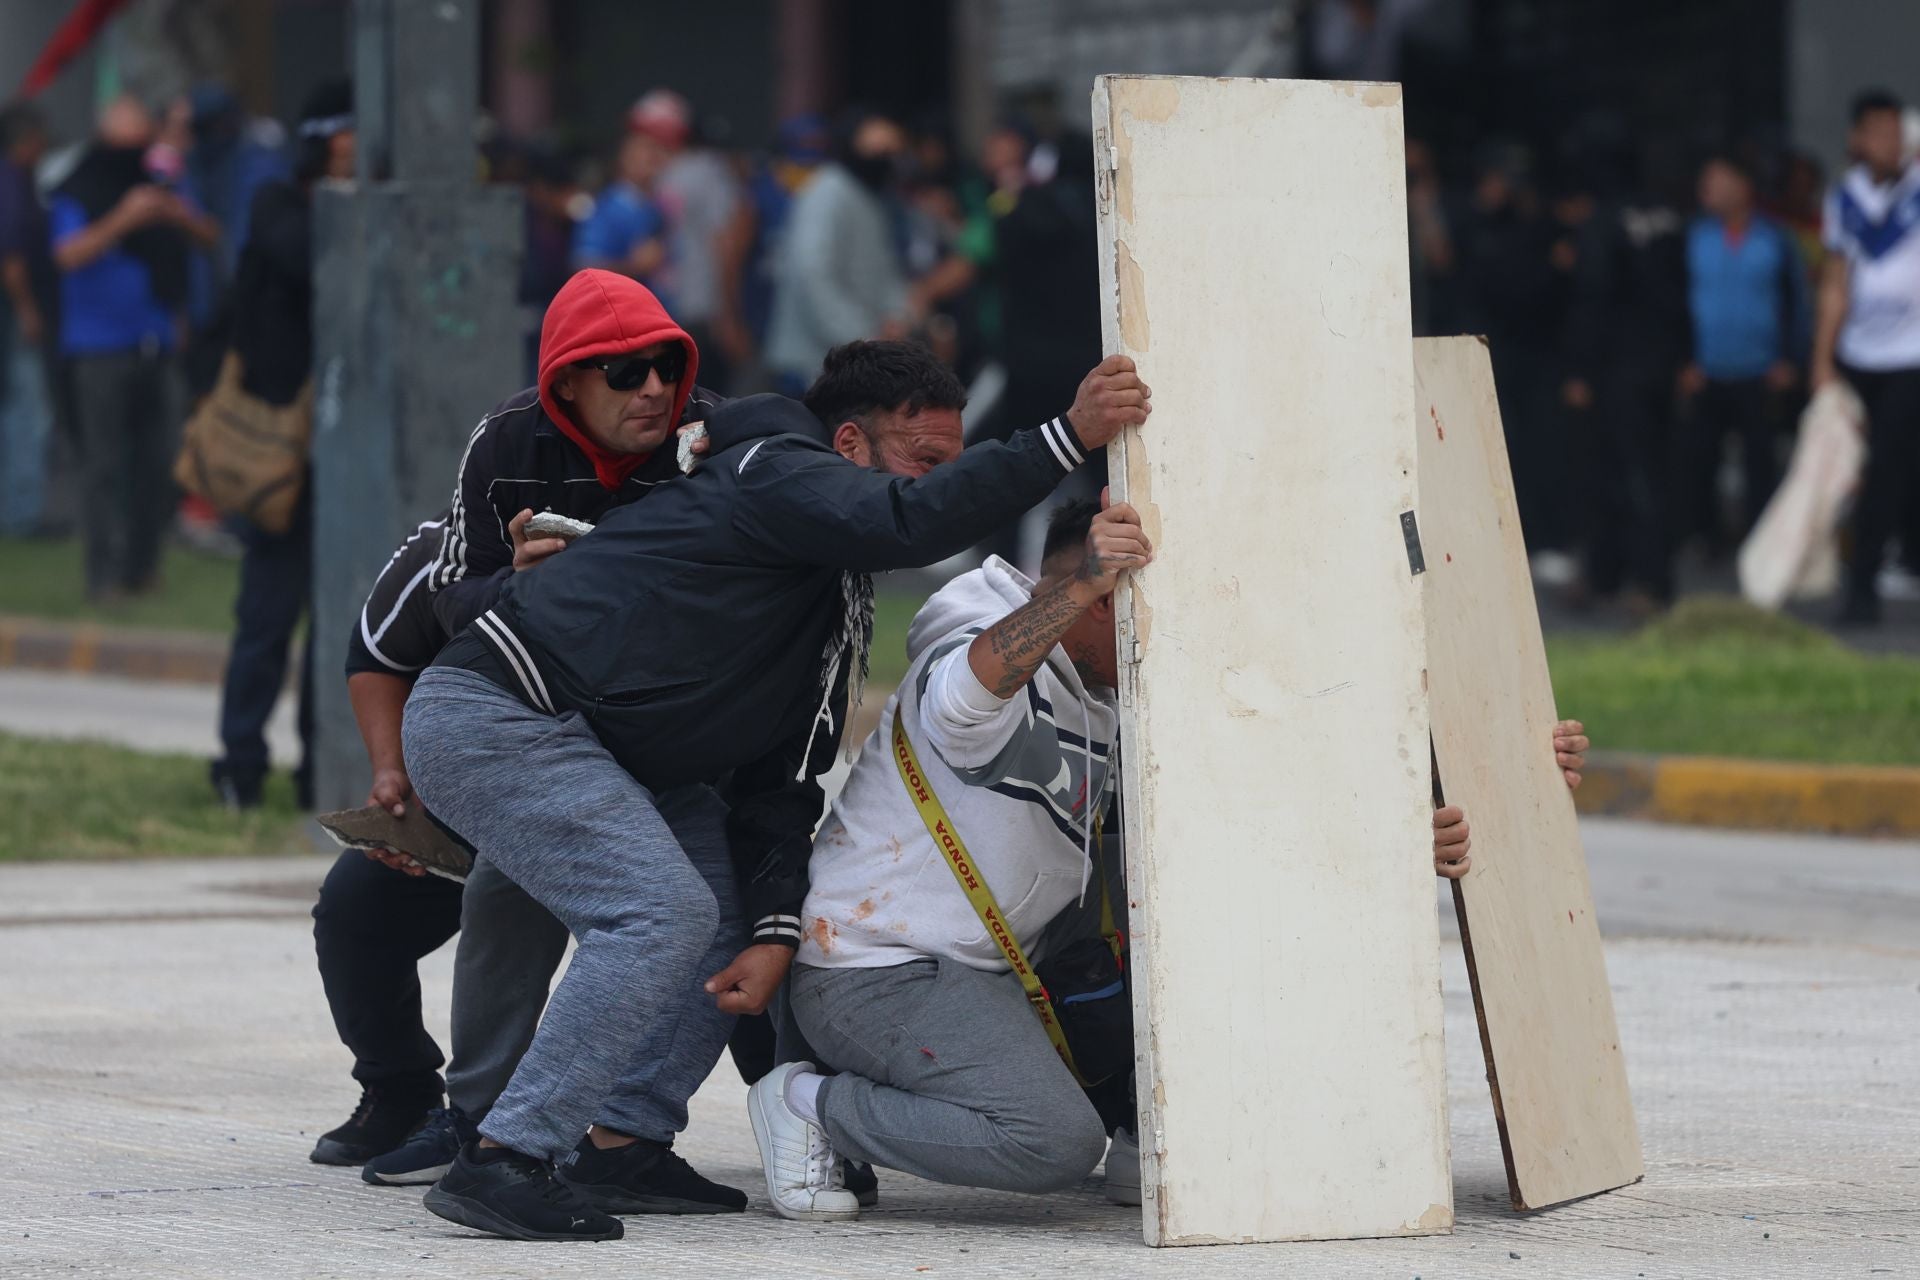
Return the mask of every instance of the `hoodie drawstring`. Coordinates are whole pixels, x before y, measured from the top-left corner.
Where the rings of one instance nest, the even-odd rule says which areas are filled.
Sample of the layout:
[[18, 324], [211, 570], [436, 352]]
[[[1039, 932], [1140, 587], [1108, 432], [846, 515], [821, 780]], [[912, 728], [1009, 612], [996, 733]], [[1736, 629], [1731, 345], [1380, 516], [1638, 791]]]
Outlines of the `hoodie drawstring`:
[[[1082, 748], [1083, 752], [1083, 792], [1085, 796], [1083, 851], [1083, 880], [1079, 903], [1084, 909], [1093, 869], [1091, 850], [1097, 801], [1092, 789], [1091, 713], [1085, 698], [1077, 699], [1083, 718]], [[1103, 775], [1103, 784], [1100, 799], [1104, 800], [1106, 779]]]
[[[842, 617], [834, 635], [828, 641], [821, 704], [816, 713], [794, 782], [804, 782], [808, 779], [812, 749], [822, 722], [832, 725], [831, 698], [843, 663], [850, 657], [847, 719], [849, 724], [860, 707], [868, 674], [873, 633], [875, 602], [873, 582], [869, 574], [845, 570], [841, 578]], [[845, 744], [849, 761], [856, 744], [849, 742]]]
[[[842, 659], [842, 651], [837, 649], [834, 654], [825, 674], [825, 685], [820, 705], [813, 719], [808, 739], [794, 781], [805, 782], [809, 776], [809, 767], [813, 746], [822, 722], [832, 724], [832, 715], [830, 702]], [[850, 705], [849, 716], [853, 712]]]

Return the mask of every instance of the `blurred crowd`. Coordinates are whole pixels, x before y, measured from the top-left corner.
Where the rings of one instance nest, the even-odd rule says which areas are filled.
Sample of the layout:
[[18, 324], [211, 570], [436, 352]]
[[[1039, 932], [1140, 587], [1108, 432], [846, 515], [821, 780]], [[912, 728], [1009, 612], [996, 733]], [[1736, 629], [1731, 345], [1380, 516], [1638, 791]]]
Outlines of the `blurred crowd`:
[[971, 437], [988, 438], [1045, 420], [1071, 400], [1079, 379], [1101, 356], [1091, 142], [1083, 136], [1044, 136], [1018, 117], [1000, 123], [973, 157], [963, 153], [942, 116], [904, 122], [876, 109], [851, 108], [834, 120], [804, 115], [784, 121], [768, 154], [751, 154], [718, 148], [685, 97], [656, 89], [634, 103], [601, 182], [593, 179], [596, 163], [575, 164], [539, 147], [502, 139], [485, 148], [492, 180], [524, 184], [529, 202], [522, 300], [534, 320], [574, 270], [603, 266], [646, 282], [700, 345], [702, 382], [727, 395], [768, 389], [797, 394], [811, 382], [829, 348], [859, 338], [922, 339], [974, 389]]
[[[1538, 576], [1577, 606], [1615, 597], [1637, 614], [1661, 608], [1690, 569], [1729, 557], [1773, 493], [1811, 385], [1834, 370], [1832, 337], [1821, 365], [1814, 305], [1840, 190], [1811, 155], [1745, 145], [1703, 156], [1683, 181], [1639, 172], [1632, 138], [1602, 115], [1584, 123], [1547, 154], [1495, 139], [1462, 157], [1408, 140], [1408, 187], [1416, 333], [1484, 333], [1490, 341], [1524, 527]], [[657, 88], [635, 101], [604, 154], [572, 154], [498, 135], [480, 146], [485, 177], [526, 194], [522, 284], [529, 379], [543, 309], [574, 270], [603, 266], [646, 282], [699, 343], [703, 382], [724, 394], [804, 388], [831, 346], [862, 337], [920, 337], [970, 385], [969, 438], [992, 438], [1055, 413], [1100, 354], [1093, 178], [1089, 142], [1006, 117], [970, 155], [942, 117], [903, 121], [871, 108], [785, 120], [766, 152], [738, 150], [679, 93]], [[160, 535], [176, 501], [166, 477], [174, 426], [213, 381], [232, 332], [233, 297], [258, 191], [297, 176], [300, 148], [327, 119], [310, 113], [289, 130], [245, 115], [231, 94], [210, 87], [155, 111], [128, 97], [107, 104], [93, 139], [55, 153], [32, 107], [13, 106], [0, 121], [0, 259], [6, 304], [0, 310], [0, 533], [29, 533], [79, 523], [88, 538], [88, 589], [101, 600], [152, 588]], [[1920, 522], [1908, 463], [1882, 450], [1868, 468], [1901, 472], [1874, 490], [1875, 528], [1856, 527], [1850, 620], [1872, 621], [1881, 587], [1911, 588], [1903, 565], [1920, 561]], [[1867, 94], [1849, 142], [1896, 215], [1907, 157], [1869, 165], [1861, 135], [1901, 114], [1897, 100]], [[71, 502], [46, 502], [48, 470], [86, 478]], [[218, 523], [188, 505], [186, 529], [218, 540]]]
[[[1818, 386], [1843, 377], [1864, 395], [1880, 374], [1920, 367], [1920, 236], [1911, 235], [1919, 194], [1900, 100], [1876, 90], [1859, 95], [1848, 140], [1851, 167], [1831, 185], [1814, 156], [1748, 144], [1703, 154], [1689, 174], [1643, 174], [1626, 134], [1604, 115], [1585, 122], [1547, 156], [1513, 142], [1487, 141], [1452, 175], [1419, 140], [1408, 141], [1408, 187], [1416, 334], [1478, 333], [1488, 337], [1523, 526], [1538, 578], [1579, 608], [1612, 596], [1641, 616], [1672, 601], [1679, 578], [1726, 564], [1779, 486], [1799, 415]], [[1853, 568], [1840, 620], [1877, 622], [1882, 589], [1909, 593], [1920, 558], [1920, 515], [1909, 453], [1881, 447], [1869, 458], [1850, 533]], [[1920, 432], [1917, 409], [1898, 396], [1877, 415], [1885, 432]]]

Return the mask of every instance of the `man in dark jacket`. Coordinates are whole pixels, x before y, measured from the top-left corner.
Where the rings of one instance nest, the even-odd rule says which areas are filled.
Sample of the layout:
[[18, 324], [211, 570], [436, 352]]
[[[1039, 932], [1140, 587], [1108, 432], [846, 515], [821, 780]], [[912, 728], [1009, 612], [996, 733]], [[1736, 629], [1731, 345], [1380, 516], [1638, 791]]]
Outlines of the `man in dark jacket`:
[[[384, 570], [350, 641], [347, 684], [374, 771], [368, 802], [399, 813], [415, 801], [400, 749], [400, 717], [416, 675], [471, 616], [489, 606], [507, 579], [558, 554], [564, 541], [525, 537], [524, 526], [536, 509], [591, 522], [678, 476], [671, 427], [708, 413], [716, 397], [693, 384], [699, 352], [644, 285], [610, 273], [589, 270], [573, 277], [550, 305], [543, 326], [540, 382], [497, 406], [474, 430], [457, 478], [452, 512], [419, 528]], [[348, 849], [329, 872], [314, 911], [316, 948], [324, 987], [342, 1042], [352, 1051], [363, 1097], [347, 1121], [322, 1135], [310, 1157], [319, 1164], [376, 1165], [368, 1181], [432, 1181], [472, 1121], [485, 1114], [525, 1045], [565, 940], [556, 923], [481, 859], [463, 889], [449, 880], [418, 878], [397, 854], [379, 862]], [[416, 965], [464, 926], [471, 926], [456, 964], [455, 1061], [445, 1084], [456, 1106], [443, 1109], [442, 1053], [423, 1025]]]
[[[963, 388], [922, 347], [860, 341], [832, 352], [804, 408], [776, 396], [733, 401], [708, 418], [711, 452], [693, 475], [640, 506], [621, 509], [542, 572], [517, 576], [420, 679], [405, 712], [406, 763], [423, 800], [571, 929], [580, 946], [513, 1081], [425, 1203], [443, 1217], [511, 1238], [602, 1239], [619, 1237], [622, 1225], [597, 1207], [615, 1202], [624, 1176], [617, 1141], [633, 1132], [626, 1117], [664, 1075], [697, 1081], [710, 1069], [733, 1015], [763, 1011], [793, 959], [820, 786], [845, 722], [835, 711], [842, 689], [857, 703], [872, 634], [872, 571], [937, 563], [1033, 505], [1129, 424], [1145, 422], [1149, 395], [1127, 359], [1115, 356], [1088, 375], [1066, 416], [960, 455]], [[674, 837], [660, 817], [656, 794], [730, 773], [726, 849]], [[636, 1050], [663, 1021], [681, 1029], [670, 1058], [632, 1071]], [[823, 1167], [805, 1188], [818, 1199], [855, 1201]]]
[[[247, 221], [251, 235], [240, 252], [235, 287], [232, 351], [241, 364], [242, 389], [274, 406], [292, 403], [309, 379], [313, 353], [312, 188], [319, 180], [352, 178], [355, 138], [350, 82], [339, 78], [316, 87], [303, 105], [297, 169], [293, 181], [268, 183], [254, 196]], [[288, 531], [273, 534], [247, 523], [242, 535], [244, 550], [219, 716], [223, 754], [209, 769], [213, 787], [224, 803], [237, 810], [258, 807], [270, 763], [264, 730], [285, 683], [290, 647], [302, 615], [309, 612], [313, 569], [311, 485], [305, 483]], [[303, 755], [310, 752], [313, 730], [310, 628], [300, 683], [298, 723]], [[310, 804], [309, 770], [304, 761], [295, 779], [302, 805]]]

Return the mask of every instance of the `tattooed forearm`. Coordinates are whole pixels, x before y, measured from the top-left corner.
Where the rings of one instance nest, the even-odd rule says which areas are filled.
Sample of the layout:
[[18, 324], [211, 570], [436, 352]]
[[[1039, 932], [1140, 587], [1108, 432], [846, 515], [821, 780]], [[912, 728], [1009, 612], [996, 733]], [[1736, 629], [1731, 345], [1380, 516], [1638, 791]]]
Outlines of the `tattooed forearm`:
[[968, 660], [975, 675], [997, 697], [1008, 700], [1027, 683], [1088, 606], [1077, 599], [1070, 579], [1041, 585], [1030, 601], [983, 632], [970, 646]]

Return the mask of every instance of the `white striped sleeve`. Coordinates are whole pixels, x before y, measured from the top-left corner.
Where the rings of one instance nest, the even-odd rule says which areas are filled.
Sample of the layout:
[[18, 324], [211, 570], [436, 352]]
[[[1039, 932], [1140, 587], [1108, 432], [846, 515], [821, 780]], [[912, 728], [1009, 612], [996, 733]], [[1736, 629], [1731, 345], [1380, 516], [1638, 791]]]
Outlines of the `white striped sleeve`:
[[1064, 417], [1056, 417], [1039, 428], [1043, 439], [1064, 471], [1071, 472], [1086, 461], [1085, 452]]
[[786, 914], [770, 914], [755, 922], [753, 939], [755, 943], [778, 943], [797, 947], [801, 940], [801, 921], [798, 916]]
[[439, 553], [435, 561], [429, 580], [430, 587], [437, 590], [465, 576], [466, 566], [466, 548], [465, 523], [467, 516], [465, 493], [468, 467], [475, 447], [492, 419], [491, 414], [481, 420], [470, 435], [456, 474], [456, 483]]

